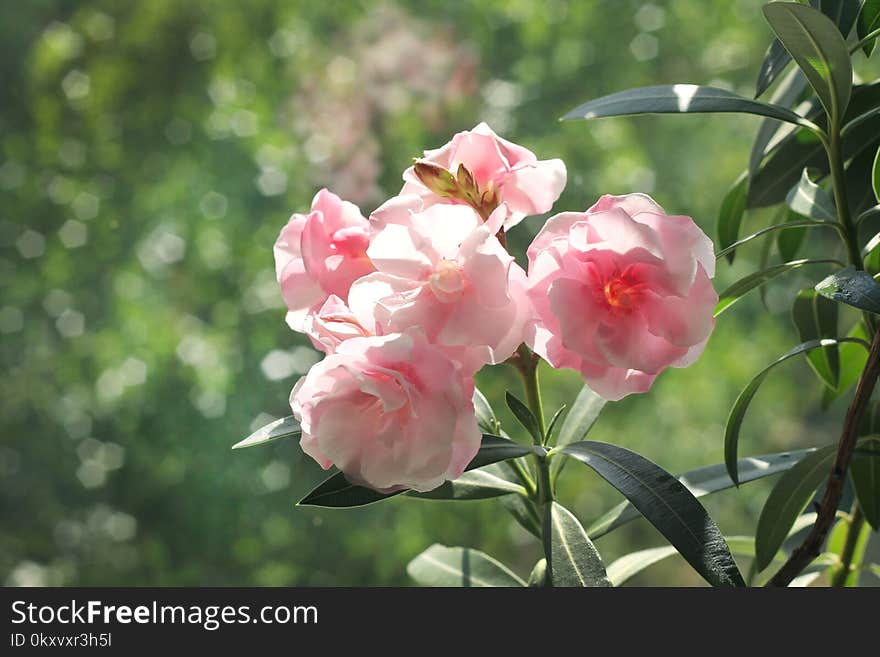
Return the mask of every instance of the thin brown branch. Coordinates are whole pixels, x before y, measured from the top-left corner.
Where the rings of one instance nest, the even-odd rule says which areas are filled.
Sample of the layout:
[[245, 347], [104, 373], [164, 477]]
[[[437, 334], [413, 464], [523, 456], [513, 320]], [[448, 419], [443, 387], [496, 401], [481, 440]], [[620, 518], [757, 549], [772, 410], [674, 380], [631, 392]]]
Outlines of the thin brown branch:
[[836, 512], [843, 492], [846, 474], [857, 440], [861, 421], [869, 402], [880, 372], [880, 330], [874, 336], [868, 358], [857, 387], [855, 395], [848, 409], [838, 446], [838, 450], [825, 489], [817, 514], [815, 523], [803, 542], [792, 552], [788, 560], [768, 582], [767, 586], [787, 587], [820, 553], [835, 518]]

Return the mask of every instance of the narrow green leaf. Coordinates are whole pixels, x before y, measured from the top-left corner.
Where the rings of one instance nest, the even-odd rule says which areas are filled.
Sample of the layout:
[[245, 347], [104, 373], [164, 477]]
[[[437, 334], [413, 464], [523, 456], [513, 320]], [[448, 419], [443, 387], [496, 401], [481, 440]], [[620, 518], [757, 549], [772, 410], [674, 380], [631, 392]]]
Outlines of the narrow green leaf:
[[738, 451], [738, 441], [743, 420], [750, 403], [754, 397], [763, 381], [774, 367], [794, 357], [814, 349], [830, 346], [849, 341], [855, 341], [851, 338], [824, 338], [805, 342], [795, 347], [767, 366], [756, 375], [743, 390], [735, 401], [728, 417], [725, 429], [725, 439], [724, 443], [725, 461], [730, 478], [738, 485], [739, 484], [737, 455]]
[[473, 395], [473, 403], [479, 427], [483, 432], [491, 434], [498, 434], [500, 429], [500, 425], [491, 406], [485, 396], [479, 389], [475, 388]]
[[764, 15], [778, 38], [803, 72], [819, 97], [829, 116], [836, 121], [842, 118], [848, 104], [852, 89], [852, 67], [847, 46], [836, 25], [819, 11], [798, 3], [786, 2], [773, 2], [763, 7]]
[[544, 531], [545, 553], [550, 556], [548, 563], [548, 574], [553, 587], [595, 587], [612, 586], [607, 577], [604, 565], [598, 552], [576, 517], [564, 507], [552, 500], [545, 508]]
[[785, 261], [790, 261], [796, 259], [800, 249], [807, 235], [807, 231], [803, 230], [787, 230], [790, 228], [795, 228], [819, 226], [834, 227], [824, 222], [818, 223], [810, 223], [810, 219], [805, 221], [803, 216], [793, 211], [789, 210], [786, 214], [785, 222], [780, 225], [781, 229], [777, 238], [777, 245], [781, 258]]
[[846, 164], [844, 175], [845, 181], [844, 183], [848, 208], [851, 216], [857, 217], [877, 203], [873, 185], [873, 171], [877, 147], [880, 146], [880, 133], [877, 134], [878, 139], [868, 148], [852, 159]]
[[493, 558], [477, 550], [461, 547], [448, 547], [435, 543], [412, 560], [407, 567], [407, 574], [421, 586], [442, 587], [522, 587], [526, 584], [515, 574], [505, 566]]
[[763, 570], [769, 565], [787, 537], [795, 521], [807, 505], [818, 487], [828, 478], [837, 450], [837, 444], [831, 444], [820, 448], [807, 456], [780, 477], [767, 499], [761, 512], [758, 523], [755, 542], [756, 563], [759, 570]]
[[663, 546], [641, 550], [622, 556], [609, 565], [607, 570], [608, 578], [614, 587], [619, 587], [632, 577], [648, 567], [677, 553], [676, 548], [672, 546]]
[[[770, 476], [789, 469], [806, 455], [813, 451], [811, 448], [793, 451], [760, 455], [738, 459], [740, 485]], [[717, 464], [689, 470], [677, 476], [678, 480], [697, 498], [734, 487], [734, 483], [728, 474], [725, 464]], [[591, 539], [596, 539], [641, 516], [638, 510], [628, 501], [623, 501], [593, 523], [587, 531]]]
[[[799, 245], [803, 240], [805, 233], [800, 230], [790, 230], [817, 227], [833, 228], [829, 224], [805, 218], [791, 211], [786, 211], [786, 222], [768, 226], [740, 239], [716, 254], [716, 259], [720, 258], [748, 243], [769, 233], [780, 232], [778, 240], [781, 246], [783, 235], [793, 234], [798, 236], [796, 241]], [[796, 253], [792, 253], [790, 257], [782, 256], [787, 260], [794, 260]]]
[[[772, 119], [763, 119], [752, 146], [749, 161], [748, 176], [752, 177], [760, 166], [764, 158], [786, 137], [793, 133], [797, 128], [791, 124], [781, 123]], [[796, 68], [789, 72], [774, 93], [770, 100], [771, 104], [790, 108], [802, 95], [808, 85], [807, 79], [801, 71]], [[789, 60], [789, 55], [777, 40], [773, 41]]]
[[[859, 503], [866, 520], [875, 531], [880, 531], [880, 457], [866, 454], [854, 454], [850, 467], [850, 473]], [[880, 438], [875, 437], [867, 438], [862, 447], [869, 450], [880, 451]]]
[[409, 491], [408, 496], [421, 499], [440, 500], [476, 500], [492, 498], [512, 494], [527, 495], [524, 487], [506, 478], [504, 470], [496, 464], [492, 464], [483, 468], [469, 471], [464, 473], [457, 479], [453, 481], [448, 481], [431, 491], [425, 492]]
[[778, 39], [774, 39], [769, 46], [761, 65], [756, 86], [755, 98], [760, 97], [786, 67], [791, 60], [790, 56]]
[[619, 92], [593, 100], [579, 106], [561, 118], [564, 120], [588, 119], [619, 116], [645, 114], [728, 113], [748, 113], [772, 118], [815, 129], [815, 124], [787, 109], [769, 104], [744, 98], [724, 89], [690, 84], [673, 84], [638, 88]]
[[[742, 175], [728, 191], [722, 201], [718, 219], [718, 229], [719, 245], [724, 251], [738, 240], [739, 232], [746, 206], [748, 190], [748, 177]], [[728, 262], [733, 263], [735, 255], [735, 250], [726, 251]]]
[[747, 293], [761, 286], [780, 275], [807, 265], [832, 264], [839, 264], [836, 260], [828, 259], [800, 259], [771, 266], [747, 276], [734, 283], [720, 293], [718, 302], [713, 316], [717, 317], [729, 308]]
[[670, 474], [644, 457], [622, 447], [594, 441], [582, 441], [565, 446], [559, 450], [586, 464], [622, 493], [651, 524], [655, 526], [696, 570], [713, 586], [744, 586], [744, 582], [720, 531], [701, 505], [685, 486]]
[[520, 400], [510, 392], [506, 391], [506, 401], [509, 408], [517, 419], [530, 434], [537, 444], [543, 443], [543, 436], [537, 419], [529, 408]]
[[839, 346], [840, 373], [838, 386], [836, 390], [826, 388], [824, 392], [821, 407], [826, 410], [836, 398], [850, 389], [858, 380], [864, 368], [867, 358], [867, 351], [866, 346], [868, 338], [863, 323], [859, 322], [846, 336], [852, 340]]
[[[584, 385], [577, 396], [560, 429], [556, 444], [559, 447], [584, 439], [592, 428], [599, 416], [607, 401], [596, 394], [588, 386]], [[554, 478], [558, 476], [567, 461], [564, 457], [551, 460], [550, 466], [551, 474]]]
[[276, 440], [287, 437], [299, 438], [301, 434], [299, 424], [293, 416], [290, 416], [278, 419], [262, 427], [243, 440], [234, 445], [232, 449], [239, 449], [264, 444]]
[[[329, 477], [298, 502], [299, 506], [317, 506], [329, 508], [342, 508], [362, 506], [384, 500], [408, 491], [397, 491], [389, 493], [382, 493], [369, 488], [350, 483], [342, 472], [337, 472]], [[487, 465], [512, 458], [517, 458], [531, 453], [531, 449], [499, 436], [484, 434], [480, 449], [477, 454], [467, 467], [468, 471], [481, 468]]]
[[[848, 536], [850, 524], [847, 518], [842, 518], [835, 525], [829, 535], [827, 546], [827, 552], [839, 558], [827, 570], [827, 575], [830, 581], [843, 567], [841, 556], [845, 548]], [[843, 581], [843, 587], [854, 587], [858, 586], [859, 571], [862, 564], [870, 533], [870, 527], [863, 524], [855, 540], [850, 565], [851, 570]]]
[[859, 309], [874, 313], [880, 313], [880, 285], [867, 272], [855, 269], [852, 265], [827, 277], [817, 284], [815, 288], [818, 293], [835, 301], [849, 305]]
[[560, 419], [565, 415], [566, 405], [563, 404], [554, 414], [547, 426], [545, 439], [543, 440], [544, 444], [549, 443], [556, 427]]
[[527, 582], [527, 586], [531, 588], [547, 587], [547, 564], [546, 559], [542, 558], [534, 565]]
[[542, 539], [541, 519], [537, 514], [531, 501], [524, 498], [518, 495], [503, 496], [499, 500], [501, 504], [512, 516], [520, 526], [540, 540]]
[[[823, 338], [834, 338], [838, 333], [838, 304], [820, 295], [814, 289], [807, 289], [799, 292], [792, 306], [792, 318], [798, 330], [802, 343]], [[828, 387], [835, 389], [838, 385], [840, 369], [838, 346], [834, 345], [825, 348], [813, 350], [807, 353], [807, 360], [817, 375]]]
[[[880, 0], [866, 0], [857, 24], [857, 33], [859, 40], [864, 39], [867, 35], [880, 27]], [[870, 57], [875, 46], [876, 42], [876, 38], [863, 45], [863, 50], [866, 56]]]
[[880, 203], [880, 149], [880, 147], [875, 155], [872, 171], [872, 186], [876, 200]]
[[790, 191], [786, 198], [787, 203], [791, 209], [801, 215], [821, 221], [832, 223], [837, 219], [835, 206], [829, 194], [810, 179], [808, 169], [804, 169], [800, 181]]

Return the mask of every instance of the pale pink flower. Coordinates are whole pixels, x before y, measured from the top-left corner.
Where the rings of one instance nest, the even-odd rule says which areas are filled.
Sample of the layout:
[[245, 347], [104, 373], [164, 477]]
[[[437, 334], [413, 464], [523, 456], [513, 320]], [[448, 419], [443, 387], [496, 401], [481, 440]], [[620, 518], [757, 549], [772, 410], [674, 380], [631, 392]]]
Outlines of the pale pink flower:
[[370, 226], [357, 207], [323, 188], [315, 196], [309, 214], [294, 214], [282, 230], [274, 246], [276, 276], [289, 311], [287, 321], [293, 330], [302, 331], [307, 314], [321, 307], [331, 294], [346, 301], [350, 286], [356, 279], [375, 270], [365, 252], [369, 244]]
[[529, 248], [529, 294], [540, 322], [530, 340], [533, 349], [555, 367], [578, 369], [590, 387], [607, 400], [617, 400], [631, 393], [648, 391], [657, 375], [667, 367], [687, 367], [702, 353], [714, 325], [713, 311], [718, 299], [710, 280], [716, 268], [712, 242], [688, 216], [669, 216], [647, 195], [604, 196], [585, 213], [565, 212], [550, 218]]
[[291, 408], [302, 429], [301, 447], [326, 470], [333, 464], [344, 472], [349, 481], [385, 492], [408, 488], [425, 492], [461, 475], [479, 449], [481, 440], [472, 402], [473, 378], [440, 349], [428, 343], [421, 331], [415, 329], [405, 333], [378, 337], [355, 337], [340, 343], [335, 352], [314, 366], [294, 387], [290, 397]]
[[[413, 326], [421, 327], [431, 342], [459, 351], [463, 348], [470, 357], [462, 359], [477, 367], [483, 363], [498, 363], [510, 356], [523, 341], [528, 323], [532, 320], [532, 309], [526, 293], [526, 275], [495, 236], [507, 212], [502, 205], [484, 223], [472, 208], [462, 205], [435, 204], [425, 209], [417, 196], [394, 198], [370, 216], [376, 230], [367, 253], [378, 271], [356, 281], [351, 294], [377, 299], [372, 315], [384, 332], [402, 331]], [[371, 288], [366, 294], [361, 290], [365, 285]], [[386, 293], [377, 292], [384, 285]]]
[[[521, 221], [524, 216], [548, 212], [561, 193], [566, 183], [566, 168], [561, 159], [537, 160], [534, 153], [523, 147], [501, 138], [485, 123], [481, 123], [472, 130], [456, 134], [449, 143], [438, 149], [425, 151], [422, 161], [440, 166], [455, 176], [461, 164], [470, 172], [480, 196], [490, 199], [487, 210], [491, 212], [497, 203], [506, 204], [508, 214], [503, 224], [506, 231]], [[452, 199], [440, 196], [427, 188], [415, 173], [414, 167], [408, 167], [403, 176], [405, 182], [400, 195], [416, 194], [422, 197], [426, 206], [436, 203], [467, 202], [462, 199]]]

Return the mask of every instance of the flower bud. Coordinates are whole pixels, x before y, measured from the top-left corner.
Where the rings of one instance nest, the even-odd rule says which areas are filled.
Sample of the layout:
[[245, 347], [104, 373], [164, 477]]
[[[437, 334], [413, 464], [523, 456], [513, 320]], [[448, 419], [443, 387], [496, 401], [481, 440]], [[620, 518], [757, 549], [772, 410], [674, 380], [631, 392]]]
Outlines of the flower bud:
[[413, 168], [416, 175], [425, 187], [433, 193], [445, 198], [460, 198], [460, 193], [459, 188], [453, 175], [446, 169], [438, 165], [422, 160], [417, 160], [414, 164]]

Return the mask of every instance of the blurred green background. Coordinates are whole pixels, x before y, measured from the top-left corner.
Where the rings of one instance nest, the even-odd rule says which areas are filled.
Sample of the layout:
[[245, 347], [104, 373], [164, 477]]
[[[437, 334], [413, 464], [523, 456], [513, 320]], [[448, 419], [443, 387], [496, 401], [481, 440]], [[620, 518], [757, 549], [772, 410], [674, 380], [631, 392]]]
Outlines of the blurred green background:
[[[433, 542], [482, 548], [527, 576], [540, 548], [495, 502], [443, 503], [398, 498], [366, 509], [339, 511], [294, 508], [294, 502], [324, 475], [291, 441], [234, 453], [229, 447], [258, 426], [288, 413], [288, 390], [318, 355], [287, 327], [273, 272], [272, 243], [291, 212], [306, 210], [317, 187], [327, 186], [369, 211], [399, 189], [401, 172], [415, 156], [482, 120], [543, 158], [562, 157], [568, 165], [570, 183], [555, 209], [585, 209], [602, 193], [649, 192], [671, 212], [692, 215], [710, 235], [725, 188], [744, 167], [758, 118], [736, 116], [648, 117], [561, 124], [556, 118], [584, 100], [632, 86], [679, 82], [711, 83], [750, 94], [770, 34], [756, 1], [581, 2], [509, 0], [397, 2], [224, 1], [0, 1], [0, 337], [2, 437], [0, 452], [0, 581], [10, 585], [406, 585], [405, 563]], [[765, 313], [757, 294], [723, 316], [703, 358], [693, 368], [666, 372], [649, 393], [607, 406], [593, 436], [638, 450], [673, 472], [721, 461], [723, 421], [737, 392], [767, 361], [799, 342], [784, 309], [807, 275], [794, 274], [768, 291]], [[842, 407], [819, 412], [820, 388], [803, 363], [790, 363], [768, 379], [748, 415], [740, 451], [753, 454], [832, 442]], [[725, 534], [752, 534], [769, 481], [705, 499]], [[569, 466], [562, 477], [561, 498], [587, 524], [620, 498], [584, 468]], [[663, 543], [656, 531], [640, 520], [597, 542], [607, 562], [626, 552]], [[640, 584], [700, 584], [684, 562], [671, 560], [633, 580]], [[550, 407], [573, 400], [580, 386], [577, 375], [545, 371]], [[520, 390], [511, 370], [483, 370], [478, 383], [498, 406], [506, 388]], [[734, 266], [719, 264], [718, 289], [757, 266], [759, 248], [748, 248]], [[519, 255], [543, 221], [536, 216], [510, 236]]]

